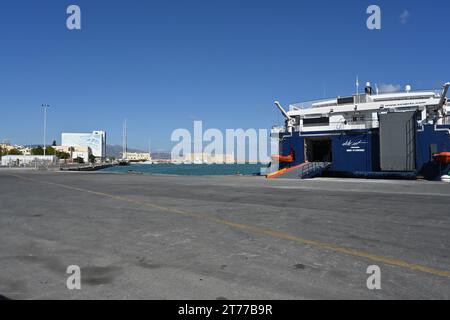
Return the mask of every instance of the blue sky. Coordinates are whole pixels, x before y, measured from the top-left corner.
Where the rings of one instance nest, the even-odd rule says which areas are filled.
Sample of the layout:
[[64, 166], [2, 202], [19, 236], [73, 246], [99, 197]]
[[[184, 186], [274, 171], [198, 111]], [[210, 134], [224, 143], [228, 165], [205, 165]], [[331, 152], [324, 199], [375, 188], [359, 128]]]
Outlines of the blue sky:
[[[203, 120], [205, 128], [268, 128], [282, 119], [272, 104], [276, 98], [286, 105], [290, 102], [354, 93], [355, 78], [358, 74], [362, 84], [369, 80], [377, 84], [411, 85], [415, 88], [434, 88], [449, 80], [450, 41], [448, 37], [450, 4], [447, 0], [420, 1], [414, 0], [379, 1], [349, 0], [338, 1], [190, 0], [107, 0], [27, 0], [4, 0], [0, 6], [0, 103], [1, 113], [0, 138], [19, 144], [42, 143], [42, 103], [50, 104], [47, 141], [60, 140], [60, 132], [81, 132], [102, 129], [107, 130], [109, 143], [120, 145], [123, 119], [129, 119], [129, 146], [146, 149], [149, 137], [154, 150], [171, 149], [170, 134], [176, 128], [192, 128], [194, 120]], [[69, 31], [66, 27], [66, 8], [71, 4], [80, 5], [82, 12], [82, 31]], [[371, 4], [380, 5], [382, 12], [382, 31], [371, 31], [366, 28], [366, 9]]]

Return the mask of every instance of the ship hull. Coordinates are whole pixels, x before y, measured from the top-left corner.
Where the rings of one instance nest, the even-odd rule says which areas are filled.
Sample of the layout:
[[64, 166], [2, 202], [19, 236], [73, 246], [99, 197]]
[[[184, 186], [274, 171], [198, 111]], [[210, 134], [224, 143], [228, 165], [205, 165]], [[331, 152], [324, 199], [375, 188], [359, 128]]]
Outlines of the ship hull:
[[[415, 125], [405, 133], [391, 132], [383, 132], [383, 128], [375, 129], [343, 131], [326, 131], [302, 133], [297, 131], [280, 134], [280, 155], [287, 155], [294, 151], [295, 159], [290, 163], [279, 162], [279, 169], [294, 167], [306, 162], [330, 162], [331, 166], [321, 175], [373, 178], [403, 178], [410, 179], [416, 177], [423, 177], [429, 180], [437, 180], [450, 171], [450, 164], [437, 161], [433, 156], [440, 153], [450, 151], [450, 125]], [[405, 129], [400, 125], [400, 131]]]

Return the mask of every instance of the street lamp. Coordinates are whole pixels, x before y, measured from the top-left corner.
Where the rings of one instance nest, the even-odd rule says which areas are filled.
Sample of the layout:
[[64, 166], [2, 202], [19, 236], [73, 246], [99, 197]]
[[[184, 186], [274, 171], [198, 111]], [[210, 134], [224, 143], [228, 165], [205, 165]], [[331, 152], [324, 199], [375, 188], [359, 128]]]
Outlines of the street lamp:
[[47, 118], [47, 109], [51, 106], [47, 104], [43, 104], [41, 105], [44, 111], [44, 140], [43, 155], [46, 156], [46, 136]]

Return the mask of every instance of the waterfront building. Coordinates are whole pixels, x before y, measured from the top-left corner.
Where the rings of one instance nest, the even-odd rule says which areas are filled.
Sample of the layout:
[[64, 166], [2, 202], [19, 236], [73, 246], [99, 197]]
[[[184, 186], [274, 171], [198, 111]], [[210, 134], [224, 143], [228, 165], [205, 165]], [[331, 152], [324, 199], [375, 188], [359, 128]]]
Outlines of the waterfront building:
[[204, 153], [187, 153], [183, 158], [183, 162], [185, 163], [204, 164], [234, 164], [235, 162], [234, 156], [229, 154], [218, 154], [212, 155]]
[[122, 155], [124, 160], [125, 159], [134, 162], [141, 162], [150, 161], [152, 160], [151, 155], [150, 153], [129, 152], [127, 152]]
[[94, 131], [91, 133], [62, 133], [61, 140], [61, 145], [65, 147], [88, 147], [91, 149], [93, 157], [104, 159], [106, 158], [106, 131]]

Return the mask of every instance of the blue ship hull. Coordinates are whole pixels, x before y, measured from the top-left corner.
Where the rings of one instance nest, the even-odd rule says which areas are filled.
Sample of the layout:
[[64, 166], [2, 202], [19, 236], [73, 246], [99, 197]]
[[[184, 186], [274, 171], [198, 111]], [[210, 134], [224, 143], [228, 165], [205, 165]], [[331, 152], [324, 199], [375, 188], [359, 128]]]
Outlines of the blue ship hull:
[[[380, 144], [380, 129], [341, 131], [326, 131], [302, 133], [298, 132], [280, 134], [280, 154], [287, 155], [293, 151], [295, 155], [294, 163], [280, 163], [280, 169], [297, 166], [307, 161], [331, 161], [331, 166], [325, 174], [335, 176], [355, 176], [369, 178], [373, 177], [386, 178], [390, 177], [399, 178], [423, 177], [429, 180], [436, 180], [450, 171], [450, 165], [434, 161], [433, 154], [444, 152], [450, 152], [450, 125], [419, 125], [414, 131], [414, 145], [411, 150], [411, 154], [409, 158], [411, 163], [407, 164], [408, 169], [396, 171], [388, 170], [382, 170]], [[308, 159], [305, 149], [306, 143], [315, 139], [325, 140], [328, 145], [328, 154], [320, 151], [321, 145], [317, 146], [319, 155], [329, 159]]]

